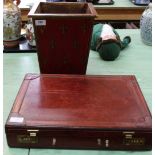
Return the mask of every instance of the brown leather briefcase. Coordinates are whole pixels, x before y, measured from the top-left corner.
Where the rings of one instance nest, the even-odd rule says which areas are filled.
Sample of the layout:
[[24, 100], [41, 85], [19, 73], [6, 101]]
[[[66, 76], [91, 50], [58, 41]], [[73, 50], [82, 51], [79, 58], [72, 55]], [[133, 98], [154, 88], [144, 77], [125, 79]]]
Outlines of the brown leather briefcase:
[[115, 75], [111, 76], [107, 75], [103, 76], [83, 75], [53, 75], [43, 74], [39, 75], [35, 74], [27, 74], [25, 77], [17, 96], [5, 126], [8, 145], [11, 147], [42, 148], [59, 148], [82, 149], [104, 149], [127, 150], [147, 150], [151, 149], [152, 141], [152, 129], [151, 122], [152, 118], [144, 98], [135, 77], [131, 75], [132, 76], [122, 75], [124, 76]]

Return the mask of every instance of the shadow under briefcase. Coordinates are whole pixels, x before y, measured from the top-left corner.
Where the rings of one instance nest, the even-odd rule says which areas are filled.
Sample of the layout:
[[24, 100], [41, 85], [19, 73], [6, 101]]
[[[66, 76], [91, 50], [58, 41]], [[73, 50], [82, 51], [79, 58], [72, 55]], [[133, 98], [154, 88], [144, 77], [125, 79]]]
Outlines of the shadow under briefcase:
[[103, 76], [87, 75], [61, 75], [52, 74], [54, 75], [42, 74], [27, 74], [24, 79], [6, 123], [5, 128], [8, 145], [12, 147], [39, 148], [52, 148], [85, 149], [98, 149], [121, 150], [147, 150], [151, 149], [152, 141], [152, 136], [151, 115], [136, 79], [135, 76], [129, 75], [131, 76], [125, 75], [121, 76], [117, 75], [107, 75]]

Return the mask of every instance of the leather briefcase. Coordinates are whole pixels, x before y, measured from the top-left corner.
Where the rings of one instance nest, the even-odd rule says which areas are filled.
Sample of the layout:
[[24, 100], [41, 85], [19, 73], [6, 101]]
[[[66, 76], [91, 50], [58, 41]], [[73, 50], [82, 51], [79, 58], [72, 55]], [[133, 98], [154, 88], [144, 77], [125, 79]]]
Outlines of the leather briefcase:
[[123, 76], [115, 75], [96, 76], [94, 75], [60, 75], [40, 74], [42, 75], [34, 74], [27, 74], [24, 79], [6, 123], [5, 128], [8, 145], [12, 147], [39, 148], [52, 148], [85, 149], [100, 149], [123, 150], [147, 150], [151, 149], [152, 141], [152, 134], [151, 115], [136, 79], [135, 76], [121, 75]]

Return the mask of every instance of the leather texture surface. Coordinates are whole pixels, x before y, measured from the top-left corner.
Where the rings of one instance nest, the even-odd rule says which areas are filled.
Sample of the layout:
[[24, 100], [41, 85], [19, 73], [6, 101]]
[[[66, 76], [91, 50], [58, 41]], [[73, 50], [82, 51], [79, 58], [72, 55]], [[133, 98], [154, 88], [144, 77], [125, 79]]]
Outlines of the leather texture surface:
[[81, 76], [69, 75], [36, 75], [28, 74], [25, 78], [20, 91], [17, 97], [13, 108], [11, 113], [17, 113], [23, 117], [25, 121], [26, 125], [48, 125], [70, 127], [74, 126], [79, 127], [108, 128], [151, 128], [151, 117], [144, 98], [140, 90], [137, 82], [134, 76]]

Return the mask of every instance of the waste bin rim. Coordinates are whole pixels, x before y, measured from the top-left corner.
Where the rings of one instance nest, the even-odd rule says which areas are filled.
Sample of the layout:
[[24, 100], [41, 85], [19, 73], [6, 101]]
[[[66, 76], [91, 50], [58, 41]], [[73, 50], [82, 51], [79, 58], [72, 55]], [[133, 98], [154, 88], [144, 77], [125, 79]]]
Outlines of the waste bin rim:
[[77, 17], [82, 18], [94, 18], [97, 16], [89, 14], [85, 15], [77, 14], [38, 14], [32, 15], [30, 14], [27, 16], [33, 19], [48, 18], [56, 18], [54, 17], [61, 18], [69, 18], [67, 17], [72, 18], [79, 18]]
[[36, 11], [38, 7], [41, 3], [50, 3], [48, 2], [44, 2], [38, 1], [40, 2], [35, 3], [32, 8], [28, 14], [29, 19], [30, 18], [35, 18], [33, 19], [43, 17], [50, 18], [55, 17], [53, 18], [58, 17], [62, 18], [69, 17], [78, 18], [78, 17], [82, 18], [81, 17], [87, 18], [85, 17], [90, 18], [95, 18], [97, 15], [97, 13], [92, 3], [85, 3], [69, 2], [65, 3], [67, 2], [56, 2], [52, 3], [53, 5], [60, 4], [58, 5], [63, 4], [63, 5], [76, 4], [74, 5], [83, 4], [87, 4], [90, 10], [90, 13], [85, 13], [87, 14], [81, 13], [75, 13], [77, 14], [73, 13], [36, 13]]

